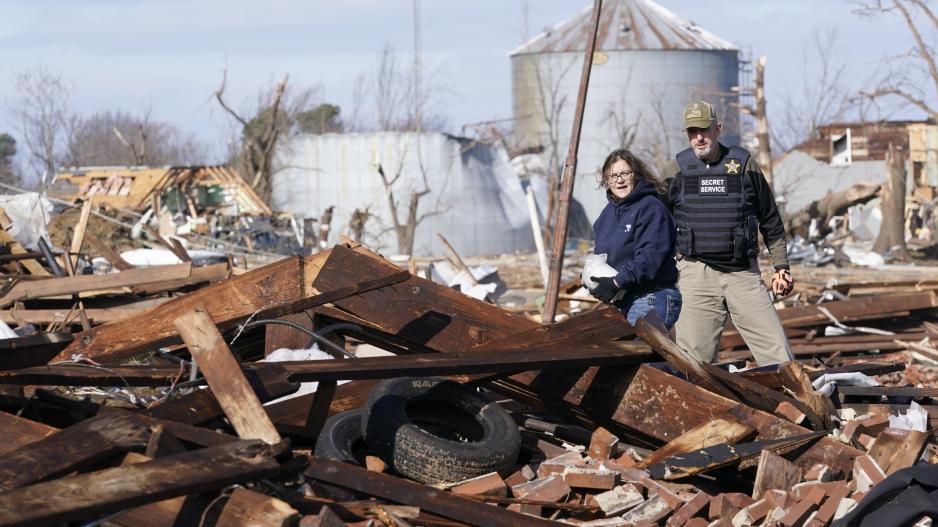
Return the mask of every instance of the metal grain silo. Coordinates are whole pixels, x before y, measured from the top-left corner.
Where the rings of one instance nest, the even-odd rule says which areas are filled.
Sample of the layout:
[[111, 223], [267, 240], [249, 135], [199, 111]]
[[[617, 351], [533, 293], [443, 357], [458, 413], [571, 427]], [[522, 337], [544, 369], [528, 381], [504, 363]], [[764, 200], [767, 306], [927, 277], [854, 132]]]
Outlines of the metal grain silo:
[[[733, 144], [739, 141], [739, 68], [738, 49], [731, 43], [678, 16], [650, 0], [607, 0], [603, 4], [578, 156], [578, 173], [574, 195], [583, 205], [589, 218], [594, 220], [607, 200], [598, 190], [596, 175], [606, 155], [614, 148], [627, 145], [653, 166], [659, 168], [687, 145], [681, 130], [681, 111], [686, 104], [699, 97], [713, 102], [724, 125], [723, 142]], [[577, 15], [545, 31], [511, 52], [514, 131], [521, 147], [544, 146], [545, 163], [552, 166], [562, 166], [568, 146], [583, 57], [590, 29], [591, 7], [587, 6]]]

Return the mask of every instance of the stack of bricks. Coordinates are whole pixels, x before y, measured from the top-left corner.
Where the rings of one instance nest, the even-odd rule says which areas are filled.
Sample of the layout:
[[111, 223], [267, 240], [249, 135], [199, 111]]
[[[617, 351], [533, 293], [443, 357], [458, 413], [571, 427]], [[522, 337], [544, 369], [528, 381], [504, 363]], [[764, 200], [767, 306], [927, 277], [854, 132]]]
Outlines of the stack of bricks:
[[[932, 453], [938, 462], [938, 449], [927, 443], [931, 435], [889, 428], [887, 419], [872, 417], [849, 422], [832, 436], [866, 450], [867, 454], [856, 458], [851, 472], [847, 473], [819, 464], [802, 469], [801, 481], [788, 488], [764, 488], [753, 494], [738, 492], [708, 492], [689, 484], [652, 479], [647, 471], [635, 468], [638, 459], [630, 453], [616, 455], [619, 440], [602, 427], [593, 433], [591, 444], [585, 450], [551, 451], [552, 457], [525, 465], [505, 479], [494, 473], [461, 483], [452, 488], [454, 493], [507, 498], [509, 509], [574, 525], [597, 527], [664, 525], [669, 527], [740, 526], [757, 525], [823, 527], [842, 517], [855, 507], [869, 491], [890, 473], [910, 465]], [[551, 504], [574, 506], [564, 509]]]

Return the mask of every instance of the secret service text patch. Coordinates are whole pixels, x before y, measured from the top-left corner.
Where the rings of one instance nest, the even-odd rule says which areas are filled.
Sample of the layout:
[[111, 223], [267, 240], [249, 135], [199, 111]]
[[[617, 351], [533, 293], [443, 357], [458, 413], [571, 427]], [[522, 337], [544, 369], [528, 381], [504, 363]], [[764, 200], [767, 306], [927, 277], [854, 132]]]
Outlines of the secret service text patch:
[[699, 181], [699, 194], [702, 195], [725, 196], [728, 194], [727, 187], [727, 177], [725, 176], [711, 176], [701, 177]]

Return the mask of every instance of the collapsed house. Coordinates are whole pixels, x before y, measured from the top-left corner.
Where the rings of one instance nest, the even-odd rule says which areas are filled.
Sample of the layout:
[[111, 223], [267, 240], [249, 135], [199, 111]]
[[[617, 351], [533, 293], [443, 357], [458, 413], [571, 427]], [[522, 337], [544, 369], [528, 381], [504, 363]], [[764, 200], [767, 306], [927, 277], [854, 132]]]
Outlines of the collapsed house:
[[[918, 236], [918, 230], [934, 221], [935, 198], [938, 185], [938, 126], [928, 121], [890, 121], [871, 123], [839, 123], [819, 126], [819, 136], [797, 146], [774, 162], [773, 171], [775, 193], [787, 215], [796, 215], [826, 198], [843, 201], [843, 210], [837, 211], [844, 220], [843, 224], [858, 240], [872, 240], [877, 237], [882, 219], [878, 196], [860, 191], [852, 198], [847, 197], [852, 188], [869, 187], [884, 184], [886, 171], [885, 154], [891, 145], [904, 153], [907, 178], [906, 190], [909, 197], [906, 213], [910, 237]], [[830, 215], [819, 214], [823, 221], [830, 221]]]
[[234, 245], [247, 252], [258, 251], [285, 254], [295, 254], [314, 244], [305, 241], [304, 225], [291, 215], [273, 211], [237, 172], [225, 165], [204, 166], [130, 167], [83, 167], [64, 170], [56, 174], [48, 193], [49, 197], [73, 203], [79, 201], [90, 202], [94, 206], [135, 216], [134, 222], [145, 226], [152, 217], [157, 221], [159, 235], [189, 241], [190, 235], [201, 236], [198, 246], [210, 249], [230, 250]]
[[[346, 243], [307, 257], [292, 257], [246, 272], [221, 264], [199, 269], [188, 263], [104, 274], [15, 281], [0, 300], [7, 312], [34, 315], [56, 303], [72, 307], [55, 329], [2, 340], [0, 419], [4, 424], [0, 478], [0, 525], [46, 525], [71, 521], [128, 525], [557, 525], [826, 525], [839, 517], [842, 524], [859, 525], [865, 516], [883, 524], [913, 523], [935, 512], [935, 392], [936, 334], [937, 282], [920, 279], [883, 283], [868, 279], [836, 286], [841, 299], [817, 304], [829, 290], [824, 277], [799, 282], [800, 304], [779, 312], [799, 360], [775, 368], [733, 372], [728, 366], [744, 367], [748, 353], [732, 331], [723, 338], [724, 365], [699, 364], [678, 347], [652, 317], [630, 326], [618, 311], [597, 306], [549, 326], [411, 274], [356, 243]], [[81, 311], [90, 324], [74, 332]]]

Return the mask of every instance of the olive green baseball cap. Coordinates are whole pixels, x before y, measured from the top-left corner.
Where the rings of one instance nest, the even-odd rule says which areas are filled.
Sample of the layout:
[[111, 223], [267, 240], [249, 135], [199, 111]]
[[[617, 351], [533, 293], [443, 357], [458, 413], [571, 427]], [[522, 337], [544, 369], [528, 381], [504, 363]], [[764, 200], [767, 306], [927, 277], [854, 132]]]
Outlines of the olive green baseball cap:
[[710, 103], [700, 100], [691, 103], [684, 108], [683, 115], [683, 124], [685, 129], [690, 128], [707, 128], [717, 121], [717, 117], [714, 107]]

